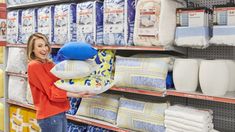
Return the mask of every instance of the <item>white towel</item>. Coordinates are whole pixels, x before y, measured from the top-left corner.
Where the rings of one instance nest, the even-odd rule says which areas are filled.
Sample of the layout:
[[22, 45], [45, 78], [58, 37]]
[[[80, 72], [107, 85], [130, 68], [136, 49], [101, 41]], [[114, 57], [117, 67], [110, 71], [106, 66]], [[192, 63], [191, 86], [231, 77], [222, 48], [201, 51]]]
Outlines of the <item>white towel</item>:
[[179, 122], [186, 125], [199, 128], [204, 129], [212, 129], [214, 125], [213, 124], [213, 123], [209, 121], [210, 122], [205, 123], [201, 123], [189, 120], [188, 120], [181, 118], [170, 116], [165, 116], [165, 120], [174, 121], [175, 122]]
[[202, 129], [200, 128], [187, 125], [186, 125], [182, 123], [168, 120], [165, 120], [164, 122], [166, 127], [169, 128], [167, 127], [171, 128], [171, 126], [177, 128], [177, 130], [183, 131], [187, 131], [190, 132], [188, 131], [193, 132], [207, 132], [211, 130], [213, 128], [208, 129], [204, 128], [206, 129]]
[[177, 106], [173, 106], [169, 107], [166, 111], [165, 109], [165, 115], [170, 116], [172, 116], [185, 119], [201, 123], [206, 123], [212, 120], [212, 118], [213, 118], [211, 114], [213, 112], [208, 111], [198, 110], [191, 108], [179, 106], [175, 105]]

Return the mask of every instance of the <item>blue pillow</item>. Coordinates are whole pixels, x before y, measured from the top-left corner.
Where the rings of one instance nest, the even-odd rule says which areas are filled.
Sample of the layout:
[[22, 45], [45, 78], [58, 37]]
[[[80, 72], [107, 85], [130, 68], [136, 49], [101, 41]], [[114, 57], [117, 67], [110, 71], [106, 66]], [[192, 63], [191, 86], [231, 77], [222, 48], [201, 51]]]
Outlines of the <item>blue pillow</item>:
[[58, 52], [57, 57], [57, 61], [66, 60], [82, 60], [82, 61], [92, 58], [96, 55], [97, 55], [98, 51], [89, 44], [84, 42], [67, 42], [69, 43], [65, 43], [63, 47], [62, 46]]

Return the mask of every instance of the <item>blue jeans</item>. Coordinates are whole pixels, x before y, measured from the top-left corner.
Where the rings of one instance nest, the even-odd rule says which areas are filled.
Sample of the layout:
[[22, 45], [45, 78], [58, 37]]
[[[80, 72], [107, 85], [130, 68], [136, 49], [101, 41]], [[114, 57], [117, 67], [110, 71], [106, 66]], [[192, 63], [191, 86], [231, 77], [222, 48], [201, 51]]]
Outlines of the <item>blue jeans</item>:
[[67, 132], [67, 119], [65, 113], [66, 112], [64, 112], [44, 119], [41, 119], [37, 120], [40, 127], [42, 131], [43, 132]]

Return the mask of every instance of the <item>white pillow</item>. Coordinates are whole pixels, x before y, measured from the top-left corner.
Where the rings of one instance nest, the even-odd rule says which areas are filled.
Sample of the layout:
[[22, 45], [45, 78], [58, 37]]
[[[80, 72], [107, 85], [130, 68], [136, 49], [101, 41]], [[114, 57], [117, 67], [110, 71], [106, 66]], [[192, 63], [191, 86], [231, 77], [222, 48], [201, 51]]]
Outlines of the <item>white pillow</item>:
[[209, 95], [212, 96], [221, 96], [225, 95], [226, 91], [228, 90], [229, 82], [229, 70], [225, 60], [202, 60], [201, 63], [199, 73], [199, 80], [200, 84], [203, 94]]
[[25, 73], [27, 69], [26, 67], [27, 65], [26, 50], [25, 48], [9, 48], [8, 59], [7, 64], [6, 71], [10, 72], [19, 73]]
[[33, 101], [32, 95], [29, 83], [27, 83], [27, 87], [26, 100], [29, 104], [34, 104]]
[[117, 119], [117, 126], [119, 127], [126, 128], [138, 131], [147, 132], [164, 132], [165, 129], [164, 124], [164, 113], [167, 108], [168, 108], [169, 104], [167, 103], [152, 103], [134, 100], [123, 98], [120, 99], [118, 114]]
[[78, 79], [60, 80], [58, 80], [55, 84], [57, 87], [66, 91], [73, 92], [78, 92], [87, 91], [91, 93], [99, 94], [104, 92], [106, 91], [114, 85], [115, 83], [112, 79], [105, 77], [104, 77], [97, 75], [93, 75], [88, 77]]
[[117, 56], [116, 58], [115, 71], [115, 76], [114, 80], [116, 81], [116, 86], [125, 87], [130, 87], [142, 89], [160, 91], [166, 90], [166, 79], [168, 71], [168, 64], [160, 58], [141, 58], [123, 57]]
[[9, 78], [8, 91], [8, 95], [9, 99], [11, 99], [15, 101], [22, 102], [20, 103], [25, 103], [26, 99], [26, 84], [27, 86], [26, 80], [25, 78], [14, 76], [10, 76]]
[[91, 98], [83, 98], [76, 114], [77, 115], [79, 115], [94, 118], [108, 122], [113, 123], [111, 124], [116, 124], [117, 115], [118, 113], [119, 101], [120, 97], [119, 95], [105, 94], [100, 94], [102, 95], [98, 95]]
[[175, 87], [176, 90], [179, 91], [190, 92], [195, 91], [198, 85], [199, 71], [199, 61], [195, 59], [176, 59], [175, 62], [173, 70], [173, 79]]
[[230, 79], [229, 84], [228, 91], [235, 91], [235, 80], [234, 82], [235, 74], [235, 61], [233, 60], [226, 60], [227, 66], [228, 64], [229, 72], [229, 81]]
[[86, 61], [70, 60], [66, 60], [57, 64], [51, 69], [51, 73], [55, 75], [57, 77], [61, 79], [69, 79], [82, 78], [88, 76], [98, 68], [98, 65], [97, 65], [91, 61]]
[[163, 54], [134, 54], [136, 55], [132, 55], [131, 57], [140, 58], [155, 58], [165, 61], [168, 65], [168, 70], [171, 71], [173, 70], [174, 62], [176, 57], [174, 56]]

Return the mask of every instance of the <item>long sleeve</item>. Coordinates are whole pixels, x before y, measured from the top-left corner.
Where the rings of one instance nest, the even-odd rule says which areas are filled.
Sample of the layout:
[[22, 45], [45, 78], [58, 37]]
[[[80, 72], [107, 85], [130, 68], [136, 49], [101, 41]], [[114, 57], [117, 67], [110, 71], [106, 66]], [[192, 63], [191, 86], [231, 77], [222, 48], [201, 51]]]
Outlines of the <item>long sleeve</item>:
[[35, 63], [30, 63], [28, 66], [28, 77], [30, 85], [34, 86], [33, 87], [38, 89], [44, 94], [48, 97], [48, 99], [54, 102], [63, 102], [67, 100], [67, 98], [66, 91], [60, 89], [55, 86], [54, 83], [54, 82], [59, 79], [55, 77], [50, 73], [50, 69], [54, 66], [51, 64], [45, 64], [38, 62], [33, 62]]

